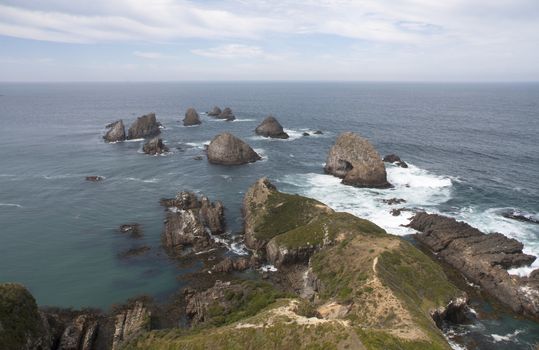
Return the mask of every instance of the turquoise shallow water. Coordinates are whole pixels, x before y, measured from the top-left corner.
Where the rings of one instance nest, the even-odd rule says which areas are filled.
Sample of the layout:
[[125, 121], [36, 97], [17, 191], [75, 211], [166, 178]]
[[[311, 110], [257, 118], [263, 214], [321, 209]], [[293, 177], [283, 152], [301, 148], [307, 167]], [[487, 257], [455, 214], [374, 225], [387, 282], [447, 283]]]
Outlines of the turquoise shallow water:
[[[184, 284], [181, 277], [187, 271], [179, 269], [159, 250], [164, 215], [158, 200], [181, 190], [193, 190], [224, 202], [229, 230], [233, 233], [241, 231], [240, 205], [243, 194], [258, 177], [269, 176], [282, 190], [313, 196], [339, 210], [345, 210], [370, 219], [393, 233], [402, 235], [411, 233], [399, 225], [406, 223], [406, 217], [392, 217], [381, 199], [395, 197], [405, 198], [409, 206], [454, 216], [486, 231], [498, 231], [524, 241], [527, 252], [539, 254], [539, 226], [502, 218], [501, 211], [517, 209], [536, 216], [539, 211], [539, 149], [537, 139], [539, 128], [539, 84], [448, 84], [286, 83], [182, 83], [82, 84], [0, 84], [0, 281], [17, 281], [26, 284], [42, 305], [106, 307], [144, 292], [163, 298]], [[406, 170], [389, 166], [388, 175], [395, 188], [383, 191], [351, 188], [324, 174], [322, 168], [328, 150], [338, 133], [349, 130], [357, 132], [371, 140], [382, 154], [397, 153], [412, 166]], [[137, 116], [154, 111], [165, 127], [162, 136], [173, 152], [166, 156], [147, 156], [140, 153], [141, 142], [106, 144], [101, 139], [104, 125], [121, 117], [128, 126]], [[227, 130], [249, 142], [264, 158], [263, 162], [232, 168], [210, 165], [205, 161], [192, 160], [215, 134]], [[481, 325], [475, 337], [499, 349], [525, 345], [538, 340], [539, 329], [531, 322], [506, 319]], [[239, 120], [230, 124], [202, 116], [203, 126], [186, 128], [179, 123], [186, 108], [193, 106], [201, 113], [214, 105], [231, 106]], [[274, 114], [292, 136], [289, 141], [269, 140], [254, 136], [253, 130], [261, 119], [270, 113]], [[132, 240], [115, 232], [120, 224], [138, 221], [143, 226], [144, 236], [141, 240]], [[127, 260], [118, 259], [119, 252], [142, 243], [153, 247], [149, 256]], [[83, 180], [88, 174], [107, 177], [102, 183], [90, 183]], [[301, 132], [322, 130], [324, 135], [301, 137]], [[513, 337], [508, 337], [517, 329], [523, 330]]]

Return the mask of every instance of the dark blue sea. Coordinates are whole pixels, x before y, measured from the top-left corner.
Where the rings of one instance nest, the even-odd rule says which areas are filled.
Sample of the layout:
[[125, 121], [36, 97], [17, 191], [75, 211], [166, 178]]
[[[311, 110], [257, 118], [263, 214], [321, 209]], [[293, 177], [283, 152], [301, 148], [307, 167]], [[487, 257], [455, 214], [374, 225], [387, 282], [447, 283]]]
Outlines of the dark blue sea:
[[[503, 218], [503, 211], [516, 211], [537, 219], [539, 210], [539, 84], [305, 83], [106, 83], [0, 84], [0, 282], [17, 281], [28, 286], [40, 305], [105, 308], [142, 293], [164, 299], [184, 284], [181, 276], [189, 271], [179, 269], [159, 250], [164, 214], [158, 200], [188, 189], [224, 202], [231, 237], [241, 231], [241, 200], [248, 187], [263, 175], [269, 177], [281, 190], [314, 197], [335, 208], [373, 221], [397, 236], [414, 233], [400, 225], [409, 222], [407, 213], [395, 218], [381, 199], [404, 198], [408, 206], [459, 218], [487, 232], [500, 232], [524, 242], [526, 252], [539, 255], [539, 225]], [[388, 165], [388, 179], [395, 186], [387, 190], [358, 189], [340, 184], [340, 180], [322, 173], [326, 155], [339, 132], [353, 131], [369, 139], [382, 155], [394, 152], [411, 165], [407, 170]], [[482, 349], [527, 349], [539, 340], [539, 324], [505, 314], [481, 320], [457, 330]], [[122, 118], [127, 127], [136, 117], [153, 111], [163, 125], [162, 136], [172, 151], [163, 157], [142, 154], [140, 141], [105, 144], [102, 139], [105, 124]], [[264, 157], [262, 161], [238, 167], [215, 166], [195, 159], [214, 135], [227, 130], [249, 143]], [[231, 107], [238, 118], [233, 122], [216, 121], [202, 114], [202, 126], [182, 127], [181, 120], [188, 106], [203, 112], [214, 106]], [[253, 129], [269, 113], [277, 117], [291, 136], [289, 140], [270, 140], [255, 136]], [[119, 224], [140, 222], [145, 236], [138, 241], [117, 233]], [[147, 256], [125, 260], [117, 255], [124, 250], [145, 244], [153, 248]], [[96, 183], [84, 181], [86, 175], [102, 175], [106, 180]], [[533, 267], [511, 271], [522, 276], [539, 266], [539, 261]], [[320, 129], [324, 135], [301, 136]], [[234, 251], [242, 253], [242, 247], [235, 244]]]

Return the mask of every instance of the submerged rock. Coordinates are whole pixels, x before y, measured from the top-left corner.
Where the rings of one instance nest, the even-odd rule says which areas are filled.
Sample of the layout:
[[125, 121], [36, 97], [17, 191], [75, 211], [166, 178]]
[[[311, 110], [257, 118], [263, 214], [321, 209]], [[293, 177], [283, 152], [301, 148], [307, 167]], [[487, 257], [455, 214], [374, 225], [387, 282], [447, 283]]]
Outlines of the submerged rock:
[[368, 141], [358, 135], [351, 132], [345, 132], [338, 137], [334, 146], [330, 149], [324, 169], [326, 173], [342, 178], [344, 184], [360, 187], [381, 188], [386, 188], [391, 187], [387, 180], [386, 170], [383, 162], [378, 153]]
[[473, 227], [463, 222], [456, 221], [455, 219], [435, 214], [417, 213], [408, 226], [421, 232], [416, 235], [416, 239], [436, 253], [438, 257], [448, 263], [461, 272], [471, 281], [483, 287], [486, 291], [517, 312], [537, 318], [539, 317], [539, 286], [527, 279], [508, 274], [507, 269], [531, 265], [537, 257], [522, 253], [523, 245], [515, 239], [509, 238], [500, 233], [485, 234]]
[[394, 205], [399, 204], [406, 203], [406, 200], [405, 200], [401, 198], [392, 198], [388, 199], [383, 199], [382, 202], [389, 205]]
[[132, 248], [131, 248], [118, 254], [118, 256], [122, 259], [123, 259], [140, 256], [146, 254], [152, 249], [148, 246], [146, 245], [138, 247]]
[[155, 137], [148, 141], [143, 145], [143, 151], [144, 153], [152, 155], [161, 154], [167, 153], [169, 151], [168, 147], [164, 144], [162, 139], [157, 137]]
[[140, 117], [129, 127], [127, 139], [149, 138], [154, 137], [160, 134], [160, 123], [157, 122], [156, 118], [155, 113], [151, 113]]
[[98, 182], [104, 180], [104, 177], [100, 176], [95, 175], [91, 176], [86, 176], [86, 181], [94, 182]]
[[262, 136], [267, 137], [273, 138], [288, 139], [289, 135], [285, 132], [282, 126], [275, 117], [271, 116], [266, 117], [262, 123], [255, 129], [255, 133]]
[[311, 135], [307, 132], [303, 132], [302, 136], [309, 136]]
[[232, 165], [239, 165], [254, 162], [262, 158], [246, 143], [240, 139], [229, 133], [222, 133], [213, 138], [208, 147], [207, 152], [208, 161], [213, 164]]
[[109, 129], [105, 135], [103, 137], [106, 142], [115, 142], [124, 141], [126, 138], [125, 129], [122, 119], [107, 125], [106, 128]]
[[134, 238], [138, 238], [142, 237], [142, 230], [139, 224], [137, 223], [133, 223], [135, 224], [124, 224], [120, 226], [119, 230], [121, 233], [125, 233], [130, 235], [130, 236]]
[[394, 154], [389, 154], [391, 155], [386, 155], [383, 159], [384, 162], [394, 163], [396, 165], [403, 168], [408, 168], [408, 167], [407, 163], [401, 160], [400, 157]]
[[203, 196], [199, 199], [196, 194], [189, 192], [182, 192], [177, 195], [175, 199], [163, 200], [161, 203], [168, 207], [165, 223], [165, 230], [162, 236], [162, 241], [165, 248], [174, 251], [190, 247], [198, 251], [210, 248], [214, 243], [210, 236], [224, 233], [225, 229], [224, 207], [221, 201], [211, 202], [207, 197]]
[[227, 121], [232, 121], [236, 119], [235, 115], [229, 107], [227, 107], [216, 117], [220, 119], [224, 119]]
[[208, 116], [217, 117], [222, 113], [222, 111], [219, 107], [215, 106], [214, 106], [212, 110], [208, 112], [207, 113]]
[[198, 114], [194, 108], [189, 108], [186, 112], [183, 121], [183, 125], [186, 126], [190, 126], [202, 124]]
[[318, 130], [313, 133], [316, 135], [321, 135], [324, 133], [320, 130]]

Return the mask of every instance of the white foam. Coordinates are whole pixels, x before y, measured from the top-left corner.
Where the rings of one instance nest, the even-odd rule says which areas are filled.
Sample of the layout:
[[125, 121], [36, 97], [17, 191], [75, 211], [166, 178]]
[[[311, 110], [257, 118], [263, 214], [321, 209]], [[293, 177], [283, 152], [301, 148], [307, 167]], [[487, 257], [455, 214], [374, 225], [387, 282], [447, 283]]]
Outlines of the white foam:
[[262, 158], [261, 161], [267, 161], [268, 159], [267, 155], [265, 150], [261, 148], [255, 148], [254, 151]]
[[206, 145], [210, 145], [208, 144], [212, 141], [210, 140], [206, 140], [208, 141], [194, 142], [188, 142], [184, 144], [195, 148], [197, 148], [204, 149]]
[[[388, 179], [395, 187], [388, 189], [372, 189], [358, 188], [341, 184], [341, 179], [330, 175], [310, 173], [304, 174], [285, 175], [280, 181], [294, 186], [297, 193], [314, 198], [328, 205], [335, 210], [347, 212], [369, 220], [380, 226], [390, 233], [398, 235], [413, 234], [414, 230], [401, 226], [408, 224], [413, 214], [411, 211], [402, 211], [399, 216], [394, 216], [389, 212], [394, 208], [408, 208], [408, 209], [433, 207], [445, 202], [451, 198], [452, 183], [450, 178], [435, 175], [410, 164], [408, 168], [399, 168], [391, 166], [387, 167]], [[406, 203], [391, 206], [382, 202], [382, 199], [399, 198], [405, 199]]]
[[278, 270], [274, 265], [268, 264], [269, 265], [264, 265], [260, 267], [260, 270], [264, 272], [277, 272]]
[[505, 335], [503, 335], [491, 334], [492, 339], [493, 337], [494, 342], [502, 342], [502, 341], [506, 342], [510, 342], [514, 340], [515, 340], [516, 336], [524, 331], [520, 330], [516, 330], [512, 333], [509, 333]]
[[126, 142], [140, 142], [146, 140], [143, 138], [138, 138], [136, 139], [130, 139], [123, 141]]
[[242, 119], [237, 118], [230, 122], [252, 122], [256, 121], [256, 119], [246, 118], [240, 118]]
[[213, 235], [209, 232], [208, 232], [212, 240], [213, 240], [217, 243], [221, 244], [227, 248], [230, 251], [237, 255], [244, 256], [249, 255], [247, 247], [240, 241], [234, 241], [234, 239], [230, 238], [229, 234], [221, 235]]
[[0, 203], [0, 206], [15, 207], [19, 208], [23, 208], [23, 206], [19, 204], [13, 203]]
[[129, 181], [134, 181], [146, 183], [155, 183], [159, 182], [159, 179], [155, 178], [147, 179], [143, 179], [131, 177], [129, 177], [125, 179]]

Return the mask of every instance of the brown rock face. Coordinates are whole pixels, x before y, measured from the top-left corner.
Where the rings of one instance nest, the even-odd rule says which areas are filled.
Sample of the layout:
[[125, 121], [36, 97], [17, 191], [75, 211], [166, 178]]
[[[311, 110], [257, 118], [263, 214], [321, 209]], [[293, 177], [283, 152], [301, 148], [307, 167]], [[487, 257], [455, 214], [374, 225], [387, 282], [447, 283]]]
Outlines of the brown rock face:
[[76, 317], [65, 329], [61, 337], [58, 349], [61, 350], [92, 350], [97, 334], [98, 328], [98, 321], [87, 315], [83, 314]]
[[435, 214], [417, 213], [408, 226], [422, 232], [416, 235], [417, 240], [421, 242], [436, 253], [439, 258], [445, 261], [463, 273], [468, 279], [482, 287], [501, 302], [509, 306], [516, 312], [539, 318], [539, 285], [534, 280], [511, 275], [506, 270], [510, 268], [529, 265], [537, 258], [522, 252], [523, 244], [514, 239], [509, 238], [499, 233], [486, 234], [467, 224], [454, 219]]
[[219, 107], [215, 106], [214, 106], [212, 110], [207, 113], [208, 116], [216, 117], [220, 115], [222, 112], [222, 111]]
[[226, 165], [239, 165], [254, 162], [262, 158], [246, 143], [240, 139], [229, 133], [222, 133], [213, 138], [207, 149], [207, 156], [210, 163]]
[[210, 234], [222, 234], [225, 230], [224, 206], [220, 201], [212, 202], [207, 197], [203, 196], [199, 200], [195, 193], [189, 192], [182, 192], [177, 195], [175, 199], [162, 201], [168, 208], [165, 224], [165, 230], [162, 236], [163, 245], [169, 249], [176, 250], [191, 247], [197, 251], [203, 250], [211, 247], [214, 243], [211, 239]]
[[154, 113], [150, 113], [150, 114], [139, 117], [137, 119], [131, 126], [128, 131], [127, 139], [131, 139], [146, 138], [154, 137], [160, 134], [159, 124]]
[[192, 325], [194, 325], [208, 321], [212, 318], [211, 308], [217, 305], [222, 309], [226, 311], [232, 310], [235, 305], [235, 300], [226, 298], [226, 295], [243, 295], [243, 289], [241, 285], [227, 282], [216, 281], [214, 286], [204, 291], [199, 292], [189, 289], [185, 290], [187, 304], [186, 309], [186, 313], [190, 320]]
[[112, 123], [106, 126], [107, 129], [109, 129], [105, 135], [103, 137], [106, 142], [114, 142], [123, 141], [126, 139], [125, 128], [122, 120], [118, 120], [118, 121]]
[[127, 340], [136, 335], [141, 331], [150, 329], [150, 320], [151, 314], [142, 301], [136, 301], [131, 307], [119, 313], [115, 316], [114, 333], [113, 337], [112, 350], [118, 349], [123, 341]]
[[255, 130], [256, 134], [266, 137], [275, 138], [288, 139], [289, 135], [284, 131], [282, 126], [274, 116], [268, 116]]
[[368, 141], [358, 135], [351, 132], [345, 132], [338, 137], [334, 146], [330, 149], [324, 169], [326, 173], [342, 178], [344, 184], [360, 187], [379, 188], [387, 188], [391, 186], [387, 180], [387, 176], [384, 164], [378, 153]]
[[202, 124], [198, 114], [194, 108], [189, 108], [186, 112], [183, 121], [183, 125], [186, 126], [190, 126]]
[[143, 146], [143, 151], [144, 153], [152, 155], [161, 154], [165, 153], [169, 151], [168, 147], [164, 144], [162, 139], [156, 137], [146, 142]]

